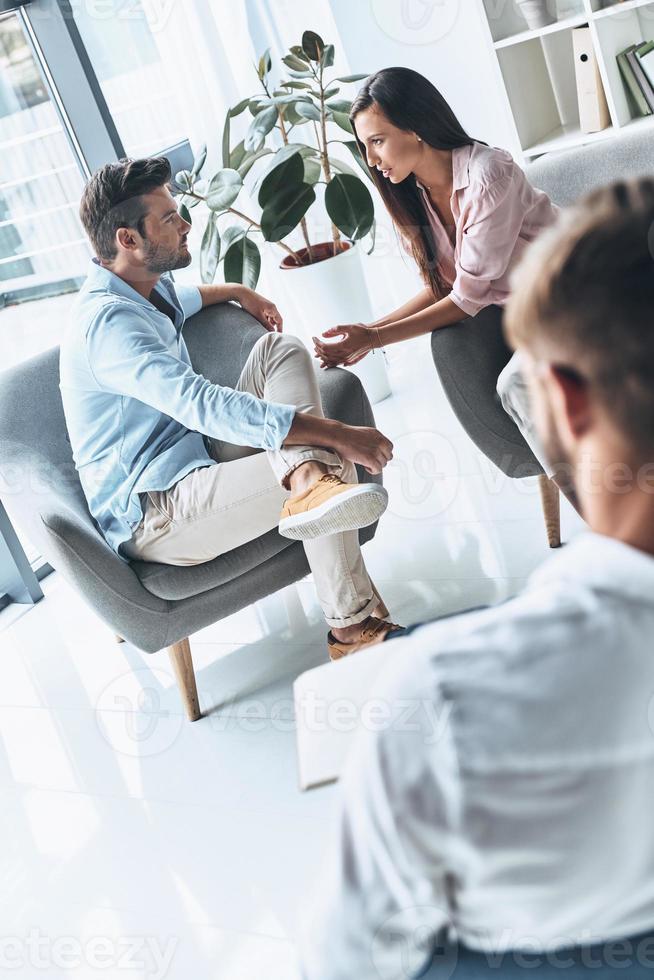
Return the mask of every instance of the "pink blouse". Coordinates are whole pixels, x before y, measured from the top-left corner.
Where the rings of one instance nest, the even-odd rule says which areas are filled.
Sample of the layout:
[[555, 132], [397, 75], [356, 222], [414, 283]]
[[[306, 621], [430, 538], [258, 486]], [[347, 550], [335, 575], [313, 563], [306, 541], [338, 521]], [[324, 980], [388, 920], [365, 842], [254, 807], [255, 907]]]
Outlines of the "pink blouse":
[[534, 188], [508, 152], [477, 143], [452, 150], [453, 170], [453, 188], [450, 204], [456, 227], [454, 247], [429, 198], [427, 190], [418, 183], [436, 240], [441, 274], [451, 288], [450, 299], [468, 315], [473, 316], [488, 305], [504, 305], [510, 292], [509, 280], [526, 247], [543, 229], [554, 221], [559, 211], [544, 192]]

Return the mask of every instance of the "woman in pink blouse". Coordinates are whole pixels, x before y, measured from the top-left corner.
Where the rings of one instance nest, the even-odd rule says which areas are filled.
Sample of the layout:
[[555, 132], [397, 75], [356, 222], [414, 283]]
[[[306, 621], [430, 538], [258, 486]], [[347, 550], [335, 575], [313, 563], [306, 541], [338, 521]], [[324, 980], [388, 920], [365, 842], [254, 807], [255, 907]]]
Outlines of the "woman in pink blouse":
[[[458, 330], [474, 317], [475, 334], [482, 346], [492, 327], [501, 335], [501, 310], [508, 296], [510, 276], [528, 244], [557, 217], [558, 209], [543, 192], [533, 188], [510, 154], [469, 137], [440, 93], [426, 78], [407, 68], [389, 68], [370, 76], [354, 100], [350, 117], [361, 152], [405, 246], [418, 266], [425, 288], [409, 302], [373, 324], [345, 324], [325, 331], [322, 338], [343, 338], [336, 343], [313, 337], [316, 355], [324, 366], [352, 365], [377, 348], [455, 325]], [[544, 456], [532, 431], [518, 365], [512, 361], [503, 376], [503, 401], [542, 463]], [[446, 369], [434, 350], [437, 369]]]

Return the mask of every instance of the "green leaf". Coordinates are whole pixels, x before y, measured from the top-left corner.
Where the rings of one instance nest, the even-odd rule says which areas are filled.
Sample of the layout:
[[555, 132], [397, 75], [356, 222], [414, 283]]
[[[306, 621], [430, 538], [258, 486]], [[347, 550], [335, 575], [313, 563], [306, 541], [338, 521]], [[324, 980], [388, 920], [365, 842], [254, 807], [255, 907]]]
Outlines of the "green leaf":
[[221, 244], [220, 235], [216, 224], [214, 215], [210, 215], [202, 239], [200, 255], [200, 272], [203, 283], [209, 283], [213, 282], [220, 257], [220, 252]]
[[313, 31], [308, 30], [303, 33], [301, 45], [304, 52], [309, 59], [314, 62], [319, 62], [325, 48], [325, 44], [321, 37]]
[[257, 68], [257, 73], [260, 80], [263, 80], [270, 71], [272, 66], [272, 63], [270, 53], [270, 49], [267, 49], [260, 57]]
[[340, 88], [338, 86], [334, 86], [326, 89], [323, 94], [323, 99], [327, 100], [331, 98], [340, 92]]
[[231, 118], [235, 118], [239, 115], [249, 106], [250, 99], [249, 97], [242, 100], [229, 110], [229, 114]]
[[230, 163], [230, 131], [231, 127], [230, 118], [230, 112], [228, 111], [226, 115], [223, 131], [222, 142], [222, 161], [223, 167], [229, 167]]
[[334, 60], [334, 44], [327, 44], [324, 49], [321, 60], [321, 67], [324, 69], [333, 66]]
[[265, 147], [253, 153], [246, 156], [237, 169], [243, 179], [244, 179], [254, 164], [260, 159], [265, 156], [270, 155], [273, 151]]
[[294, 55], [290, 54], [282, 58], [282, 61], [287, 67], [296, 71], [306, 71], [306, 60], [302, 60]]
[[316, 149], [305, 144], [299, 143], [290, 143], [285, 145], [275, 152], [273, 158], [260, 176], [258, 177], [253, 189], [254, 193], [258, 194], [260, 188], [269, 175], [276, 170], [278, 166], [286, 161], [294, 155], [300, 155], [303, 159], [313, 156], [317, 153]]
[[348, 115], [351, 109], [352, 102], [348, 100], [339, 99], [334, 99], [327, 103], [327, 107], [334, 112], [339, 112]]
[[300, 115], [295, 105], [294, 104], [290, 104], [284, 108], [284, 119], [293, 126], [304, 125], [310, 121], [305, 117]]
[[258, 247], [249, 239], [244, 237], [234, 243], [225, 254], [224, 269], [225, 281], [241, 283], [252, 289], [256, 288], [261, 268], [261, 257]]
[[184, 220], [190, 224], [192, 224], [192, 219], [188, 207], [184, 203], [180, 203], [179, 208], [179, 214]]
[[197, 156], [194, 161], [191, 173], [192, 178], [196, 178], [200, 173], [205, 163], [207, 155], [207, 145], [203, 144], [200, 149]]
[[264, 210], [261, 217], [261, 229], [265, 240], [269, 241], [278, 242], [288, 235], [297, 225], [315, 200], [315, 193], [313, 188], [305, 184], [301, 184], [277, 195]]
[[230, 225], [222, 232], [222, 252], [225, 257], [229, 249], [235, 242], [245, 237], [247, 233], [247, 229], [241, 225]]
[[184, 194], [179, 198], [180, 204], [180, 210], [182, 205], [188, 209], [196, 207], [200, 202], [200, 200], [194, 197]]
[[294, 189], [303, 183], [304, 163], [301, 154], [296, 151], [270, 169], [260, 187], [258, 195], [258, 202], [263, 210], [280, 192], [284, 193], [290, 189]]
[[355, 161], [368, 179], [372, 181], [370, 171], [360, 152], [360, 149], [355, 139], [351, 141], [343, 141], [343, 145], [345, 145], [353, 156]]
[[321, 117], [319, 109], [311, 102], [298, 102], [295, 106], [296, 110], [301, 117], [311, 120], [320, 121]]
[[274, 127], [277, 121], [278, 115], [276, 106], [269, 106], [255, 116], [248, 129], [244, 142], [245, 148], [250, 152], [255, 152], [261, 148], [266, 136]]
[[212, 179], [209, 186], [207, 196], [207, 204], [211, 211], [222, 211], [228, 208], [236, 199], [242, 187], [242, 179], [237, 170], [226, 168], [217, 173]]
[[244, 145], [244, 141], [240, 141], [231, 151], [228, 165], [230, 169], [238, 169], [243, 161], [248, 155]]
[[294, 45], [289, 49], [291, 54], [292, 54], [301, 60], [306, 64], [308, 64], [309, 60], [303, 50], [301, 45]]
[[176, 173], [174, 179], [174, 183], [182, 190], [190, 190], [192, 183], [191, 172], [187, 170], [183, 170]]
[[345, 174], [337, 174], [328, 184], [325, 191], [325, 206], [332, 221], [348, 238], [354, 241], [363, 237], [370, 231], [374, 220], [374, 207], [373, 200], [367, 188], [359, 178]]
[[289, 69], [288, 72], [292, 79], [313, 78], [314, 74], [312, 70], [296, 71]]
[[316, 160], [315, 160], [309, 158], [304, 160], [304, 182], [312, 186], [319, 180], [322, 173], [320, 163]]
[[356, 177], [358, 177], [353, 168], [339, 159], [329, 156], [329, 161], [331, 169], [341, 173], [344, 173]]
[[283, 106], [283, 105], [299, 101], [310, 101], [308, 96], [299, 95], [291, 92], [276, 96], [270, 99], [270, 105], [276, 105]]
[[354, 131], [348, 117], [348, 115], [343, 112], [330, 110], [330, 116], [337, 125], [348, 133], [353, 134]]
[[283, 87], [287, 88], [296, 89], [311, 89], [311, 87], [308, 83], [292, 80], [290, 81], [284, 81], [280, 83]]
[[370, 76], [366, 74], [351, 74], [353, 75], [342, 76], [334, 80], [337, 81], [344, 82], [346, 83], [358, 81], [365, 79]]
[[258, 96], [248, 100], [248, 107], [252, 116], [256, 116], [265, 108], [269, 105], [269, 99], [265, 96]]

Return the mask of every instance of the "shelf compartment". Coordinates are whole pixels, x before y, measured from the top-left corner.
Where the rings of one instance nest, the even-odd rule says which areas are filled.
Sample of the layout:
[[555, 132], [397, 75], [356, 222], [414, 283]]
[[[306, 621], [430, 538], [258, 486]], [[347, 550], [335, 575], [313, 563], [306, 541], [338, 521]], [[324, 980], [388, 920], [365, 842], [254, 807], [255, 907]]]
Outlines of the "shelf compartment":
[[641, 7], [651, 5], [652, 0], [625, 0], [625, 2], [615, 2], [595, 10], [594, 19], [599, 20], [609, 17], [618, 17], [630, 11], [635, 10]]
[[552, 14], [558, 14], [558, 21], [546, 27], [532, 31], [527, 29], [527, 23], [515, 0], [483, 0], [490, 31], [495, 47], [504, 44], [518, 43], [541, 36], [545, 32], [563, 30], [578, 18], [586, 17], [584, 0], [547, 0], [548, 8]]
[[[631, 107], [624, 82], [617, 61], [617, 54], [630, 45], [654, 39], [654, 2], [650, 0], [647, 4], [631, 5], [627, 3], [621, 5], [620, 16], [596, 16], [594, 24], [599, 44], [599, 54], [604, 63], [606, 77], [613, 97], [615, 109], [615, 121], [620, 127], [629, 124], [633, 119]], [[608, 9], [601, 13], [607, 14]]]
[[504, 48], [523, 43], [530, 40], [537, 39], [559, 32], [588, 24], [588, 17], [583, 13], [535, 30], [529, 30], [516, 34], [495, 42], [494, 46], [496, 50], [500, 50]]
[[557, 127], [537, 142], [523, 150], [525, 157], [533, 158], [546, 153], [559, 152], [589, 143], [612, 137], [615, 133], [615, 127], [610, 127], [595, 133], [586, 133], [581, 131], [579, 125], [570, 124]]
[[558, 139], [566, 145], [573, 139], [583, 142], [588, 134], [581, 134], [575, 68], [572, 29], [548, 34], [519, 44], [499, 49], [497, 55], [521, 147], [525, 155], [546, 152], [539, 147]]

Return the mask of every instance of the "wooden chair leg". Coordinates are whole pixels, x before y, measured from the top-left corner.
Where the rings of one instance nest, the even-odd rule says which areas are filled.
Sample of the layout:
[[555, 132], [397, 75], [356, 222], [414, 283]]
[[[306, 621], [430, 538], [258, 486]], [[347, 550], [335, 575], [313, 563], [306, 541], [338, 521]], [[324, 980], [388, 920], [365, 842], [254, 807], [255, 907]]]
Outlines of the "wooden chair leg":
[[539, 485], [548, 541], [550, 548], [558, 548], [561, 544], [560, 513], [560, 492], [558, 486], [544, 474], [539, 477]]
[[119, 635], [120, 634], [115, 634], [115, 639], [117, 643], [121, 643], [125, 642], [124, 638]]
[[192, 722], [198, 720], [201, 716], [195, 676], [193, 665], [189, 640], [185, 638], [167, 648], [184, 704], [188, 719]]

